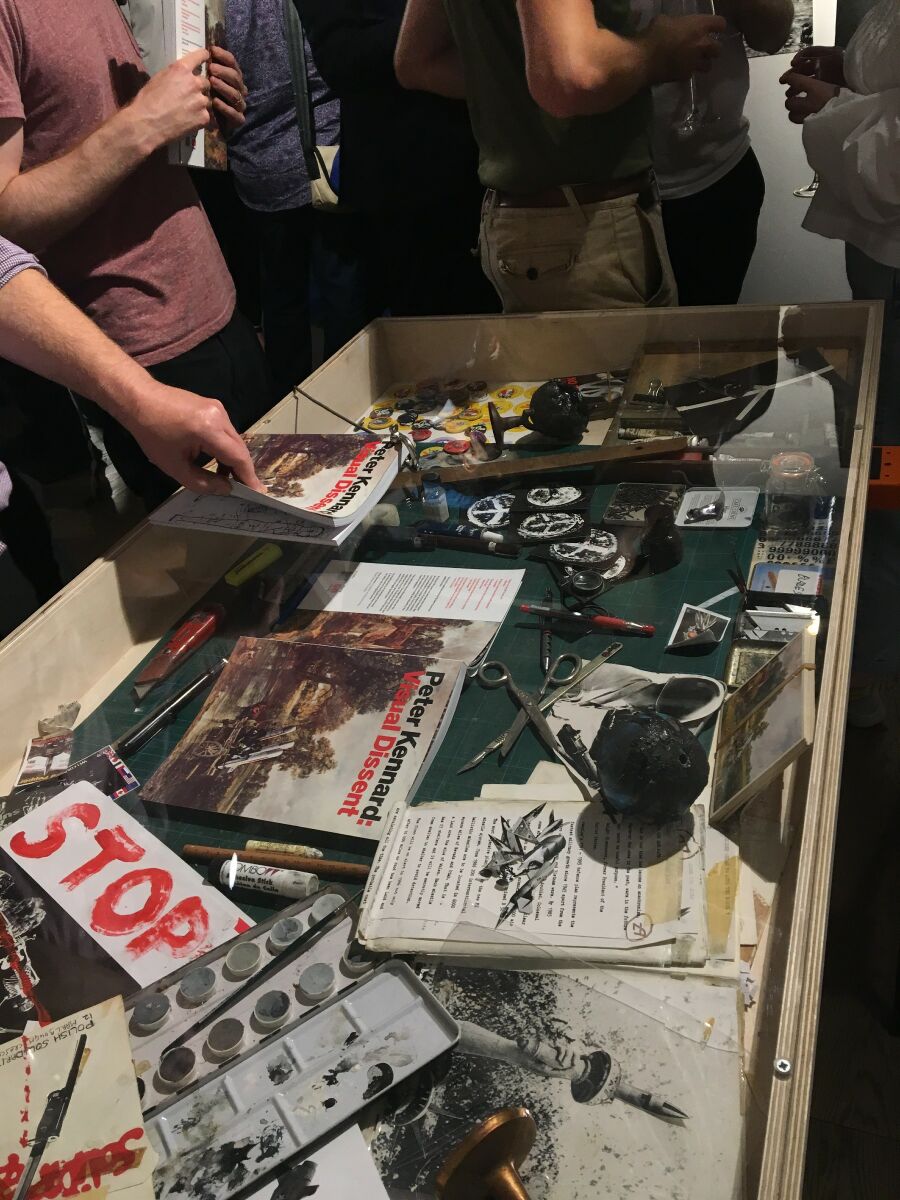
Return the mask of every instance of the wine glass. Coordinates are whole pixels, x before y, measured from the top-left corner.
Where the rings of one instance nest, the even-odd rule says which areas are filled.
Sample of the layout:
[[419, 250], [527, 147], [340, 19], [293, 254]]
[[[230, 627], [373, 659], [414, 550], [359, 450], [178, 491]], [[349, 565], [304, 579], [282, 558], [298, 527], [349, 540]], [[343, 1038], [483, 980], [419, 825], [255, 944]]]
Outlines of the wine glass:
[[[793, 189], [793, 197], [810, 199], [815, 196], [819, 186], [819, 178], [818, 173], [814, 172], [813, 177], [809, 184]], [[820, 79], [824, 65], [824, 59], [814, 56], [804, 61], [809, 64], [810, 70], [803, 72], [810, 77]]]

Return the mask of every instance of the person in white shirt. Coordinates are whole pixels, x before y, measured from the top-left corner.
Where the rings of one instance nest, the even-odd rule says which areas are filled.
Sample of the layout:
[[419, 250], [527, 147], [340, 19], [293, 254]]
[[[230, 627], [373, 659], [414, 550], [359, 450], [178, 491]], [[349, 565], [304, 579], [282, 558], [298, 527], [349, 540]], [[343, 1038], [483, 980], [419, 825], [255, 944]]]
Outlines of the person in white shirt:
[[[751, 146], [749, 124], [744, 108], [749, 88], [749, 68], [745, 42], [757, 50], [774, 54], [785, 44], [794, 15], [793, 0], [716, 0], [714, 11], [728, 23], [718, 40], [722, 50], [705, 77], [694, 77], [692, 84], [668, 83], [653, 87], [653, 162], [661, 197], [666, 239], [682, 305], [736, 304], [756, 246], [758, 221], [765, 194], [764, 177]], [[635, 0], [649, 15], [712, 11], [710, 0]]]
[[[876, 445], [900, 445], [900, 7], [897, 0], [879, 0], [863, 19], [844, 52], [837, 48], [813, 47], [798, 54], [781, 81], [787, 85], [786, 107], [791, 121], [803, 125], [803, 140], [810, 166], [818, 173], [819, 186], [803, 225], [810, 231], [846, 242], [847, 273], [854, 299], [884, 299], [886, 305], [875, 435]], [[878, 686], [882, 678], [900, 672], [900, 641], [894, 617], [900, 576], [900, 512], [880, 511], [867, 514], [848, 721], [859, 727], [880, 725], [886, 717]]]

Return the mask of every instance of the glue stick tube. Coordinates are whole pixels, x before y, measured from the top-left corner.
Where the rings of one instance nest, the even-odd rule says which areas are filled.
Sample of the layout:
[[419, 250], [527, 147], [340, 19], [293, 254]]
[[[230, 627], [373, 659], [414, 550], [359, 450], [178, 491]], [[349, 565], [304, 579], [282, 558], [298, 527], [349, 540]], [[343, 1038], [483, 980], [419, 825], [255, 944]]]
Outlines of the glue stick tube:
[[319, 884], [318, 878], [315, 874], [248, 863], [230, 861], [222, 862], [219, 874], [219, 881], [225, 888], [238, 887], [271, 895], [295, 899], [303, 899], [317, 892]]

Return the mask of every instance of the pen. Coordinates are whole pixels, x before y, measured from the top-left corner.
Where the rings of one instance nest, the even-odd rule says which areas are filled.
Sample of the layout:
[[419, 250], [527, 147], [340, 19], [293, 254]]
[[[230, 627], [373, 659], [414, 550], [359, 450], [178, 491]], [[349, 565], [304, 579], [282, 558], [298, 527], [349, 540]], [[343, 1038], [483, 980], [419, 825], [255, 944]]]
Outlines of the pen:
[[606, 631], [620, 633], [633, 633], [648, 637], [655, 635], [655, 626], [630, 621], [617, 617], [605, 615], [583, 615], [546, 605], [520, 604], [519, 611], [543, 618], [590, 626]]
[[[540, 663], [542, 672], [547, 675], [549, 671], [552, 653], [552, 629], [550, 624], [546, 619], [542, 619], [540, 625]], [[552, 591], [548, 589], [544, 597], [545, 604], [549, 605], [552, 598]]]
[[169, 697], [112, 743], [113, 748], [120, 757], [126, 758], [142, 747], [162, 729], [173, 721], [179, 712], [192, 700], [212, 685], [228, 661], [222, 658], [215, 665], [192, 680], [181, 690]]

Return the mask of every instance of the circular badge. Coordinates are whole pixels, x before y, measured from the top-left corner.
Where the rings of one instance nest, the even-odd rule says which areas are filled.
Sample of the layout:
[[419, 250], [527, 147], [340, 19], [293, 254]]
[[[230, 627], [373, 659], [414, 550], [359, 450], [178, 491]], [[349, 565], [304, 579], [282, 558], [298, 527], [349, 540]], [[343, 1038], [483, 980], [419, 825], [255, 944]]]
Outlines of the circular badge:
[[460, 455], [466, 453], [470, 448], [471, 442], [467, 439], [458, 439], [443, 443], [442, 448], [446, 453], [454, 455]]
[[[615, 556], [618, 548], [617, 538], [606, 530], [593, 529], [586, 541], [571, 543], [560, 543], [551, 547], [550, 554], [557, 561], [570, 564], [606, 562]], [[621, 565], [618, 574], [624, 566], [626, 559], [620, 558]]]
[[440, 427], [448, 433], [455, 434], [465, 433], [469, 427], [469, 422], [454, 416], [446, 419], [440, 422]]
[[504, 400], [508, 400], [523, 396], [523, 391], [521, 387], [514, 385], [508, 385], [498, 389], [493, 394], [497, 399]]
[[572, 535], [584, 526], [585, 522], [583, 517], [577, 514], [557, 512], [540, 512], [526, 516], [520, 523], [517, 530], [519, 536], [528, 540], [545, 541], [556, 541]]
[[374, 432], [378, 432], [393, 428], [396, 423], [390, 413], [373, 413], [364, 419], [362, 423], [366, 429]]
[[530, 489], [526, 495], [528, 503], [539, 509], [550, 509], [568, 506], [576, 503], [582, 499], [583, 495], [582, 491], [575, 487], [547, 487]]
[[488, 389], [487, 381], [483, 380], [469, 382], [466, 386], [468, 391], [471, 395], [480, 395], [486, 393]]
[[412, 436], [415, 442], [425, 442], [430, 440], [432, 431], [430, 426], [423, 426], [418, 424], [412, 427]]
[[397, 424], [402, 427], [407, 428], [412, 427], [419, 419], [419, 415], [412, 411], [405, 411], [397, 419]]
[[474, 421], [483, 420], [486, 414], [485, 406], [481, 405], [469, 405], [456, 414], [459, 418]]
[[393, 411], [394, 405], [394, 401], [389, 399], [383, 399], [374, 402], [371, 409], [372, 413], [385, 412], [389, 412]]
[[467, 518], [469, 522], [481, 528], [496, 529], [509, 525], [509, 511], [515, 496], [511, 494], [499, 494], [480, 498], [469, 507], [467, 514]]

